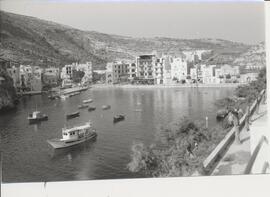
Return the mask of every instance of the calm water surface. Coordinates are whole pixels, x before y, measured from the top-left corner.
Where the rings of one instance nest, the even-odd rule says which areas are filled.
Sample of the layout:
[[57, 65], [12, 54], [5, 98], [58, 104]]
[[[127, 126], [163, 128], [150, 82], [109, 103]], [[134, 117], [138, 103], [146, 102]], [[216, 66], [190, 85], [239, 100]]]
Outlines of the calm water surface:
[[[55, 181], [122, 178], [128, 178], [143, 177], [144, 175], [137, 173], [130, 173], [126, 167], [130, 160], [131, 147], [134, 142], [141, 141], [147, 144], [151, 144], [154, 140], [156, 131], [161, 127], [178, 120], [182, 117], [187, 116], [199, 120], [204, 120], [207, 115], [209, 118], [209, 125], [213, 126], [217, 124], [215, 119], [216, 109], [214, 105], [215, 100], [233, 94], [233, 88], [177, 88], [135, 89], [109, 88], [93, 88], [76, 96], [69, 98], [64, 101], [60, 100], [49, 100], [46, 95], [27, 97], [22, 98], [17, 110], [0, 115], [1, 144], [3, 151], [3, 182]], [[72, 147], [62, 150], [55, 151], [47, 144], [46, 139], [61, 137], [61, 128], [65, 126], [83, 123], [89, 120], [92, 120], [94, 126], [98, 132], [97, 140], [93, 142], [84, 143], [78, 146]], [[80, 110], [80, 117], [66, 121], [65, 114], [77, 110], [77, 106], [82, 103], [82, 100], [91, 98], [95, 101], [90, 105], [97, 106], [96, 111], [90, 112], [86, 109]], [[27, 115], [35, 109], [37, 104], [39, 110], [49, 115], [49, 120], [40, 124], [33, 125], [29, 125], [27, 119]], [[113, 125], [113, 116], [120, 113], [126, 115], [126, 120]], [[111, 109], [105, 111], [100, 108], [105, 104], [111, 105]], [[135, 109], [142, 109], [142, 112], [136, 112]]]

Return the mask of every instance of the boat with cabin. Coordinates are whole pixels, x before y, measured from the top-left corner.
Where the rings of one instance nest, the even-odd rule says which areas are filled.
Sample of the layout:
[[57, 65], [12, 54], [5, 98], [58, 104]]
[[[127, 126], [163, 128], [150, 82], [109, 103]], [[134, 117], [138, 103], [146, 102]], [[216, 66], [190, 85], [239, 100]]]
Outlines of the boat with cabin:
[[113, 117], [113, 122], [115, 123], [121, 121], [125, 119], [125, 116], [123, 115], [117, 115]]
[[88, 100], [83, 100], [83, 103], [92, 103], [94, 101], [91, 99], [86, 99]]
[[102, 108], [104, 110], [110, 109], [112, 107], [109, 105], [103, 105]]
[[96, 110], [96, 107], [92, 106], [91, 105], [88, 109], [88, 111], [92, 111]]
[[47, 141], [53, 148], [57, 149], [64, 148], [76, 145], [87, 141], [96, 139], [97, 135], [97, 134], [96, 130], [92, 128], [92, 126], [90, 122], [88, 122], [83, 125], [76, 126], [69, 128], [62, 128], [62, 138], [59, 138], [47, 140]]
[[82, 105], [78, 105], [78, 109], [82, 109], [87, 108], [90, 106], [86, 104], [80, 104]]
[[73, 112], [71, 113], [66, 115], [66, 117], [67, 119], [71, 119], [79, 116], [80, 114], [80, 112], [78, 111]]
[[28, 119], [30, 124], [32, 123], [41, 122], [39, 121], [44, 121], [48, 120], [48, 116], [47, 115], [42, 113], [39, 111], [35, 111], [33, 112], [30, 114], [29, 114], [27, 119]]

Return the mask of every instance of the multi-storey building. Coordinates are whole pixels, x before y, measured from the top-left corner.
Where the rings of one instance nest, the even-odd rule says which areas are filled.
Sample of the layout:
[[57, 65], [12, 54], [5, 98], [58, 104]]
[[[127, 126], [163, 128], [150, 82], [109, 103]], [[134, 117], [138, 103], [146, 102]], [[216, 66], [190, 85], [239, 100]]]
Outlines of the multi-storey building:
[[134, 62], [129, 62], [128, 65], [128, 78], [131, 82], [136, 76], [136, 63]]
[[185, 59], [181, 57], [176, 57], [178, 58], [173, 58], [171, 65], [171, 75], [172, 79], [178, 81], [185, 80], [187, 76], [188, 69], [187, 68], [187, 61], [183, 60]]
[[171, 69], [172, 57], [170, 56], [163, 56], [163, 81], [164, 84], [171, 84], [172, 82]]
[[163, 58], [157, 58], [155, 63], [154, 72], [154, 76], [153, 74], [154, 79], [154, 83], [157, 84], [162, 84], [165, 82], [163, 81], [164, 75], [164, 69], [165, 59]]
[[60, 72], [59, 68], [51, 67], [47, 68], [44, 69], [43, 78], [43, 83], [46, 85], [57, 85], [59, 81], [60, 73]]
[[202, 78], [202, 82], [207, 84], [211, 83], [215, 83], [217, 82], [216, 80], [214, 67], [215, 69], [216, 65], [201, 65]]
[[136, 58], [136, 69], [137, 73], [136, 74], [139, 80], [140, 81], [144, 83], [154, 84], [155, 67], [156, 61], [156, 56], [152, 54], [148, 55], [142, 55]]
[[106, 83], [109, 84], [113, 84], [122, 82], [126, 82], [128, 80], [129, 74], [129, 64], [123, 61], [118, 61], [116, 62], [111, 62], [107, 63], [106, 70]]

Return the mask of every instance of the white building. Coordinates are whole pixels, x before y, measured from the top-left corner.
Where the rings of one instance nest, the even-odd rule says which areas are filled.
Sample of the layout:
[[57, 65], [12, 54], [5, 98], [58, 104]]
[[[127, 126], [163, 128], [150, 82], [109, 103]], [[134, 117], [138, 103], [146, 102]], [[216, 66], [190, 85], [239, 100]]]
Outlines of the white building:
[[202, 82], [206, 84], [217, 83], [215, 75], [214, 67], [215, 69], [216, 65], [201, 65], [202, 81]]
[[185, 80], [187, 76], [187, 61], [183, 59], [185, 58], [180, 57], [174, 58], [173, 59], [171, 65], [171, 78], [174, 80], [180, 81], [181, 80]]

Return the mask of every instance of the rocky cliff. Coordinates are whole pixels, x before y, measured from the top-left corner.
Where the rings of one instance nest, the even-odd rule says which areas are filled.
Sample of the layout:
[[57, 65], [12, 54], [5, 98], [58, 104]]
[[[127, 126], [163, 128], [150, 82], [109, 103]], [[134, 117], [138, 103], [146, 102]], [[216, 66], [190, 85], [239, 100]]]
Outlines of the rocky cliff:
[[0, 112], [2, 112], [6, 110], [11, 109], [15, 107], [16, 98], [16, 94], [15, 90], [13, 86], [13, 82], [11, 78], [7, 75], [5, 68], [4, 68], [0, 66]]

